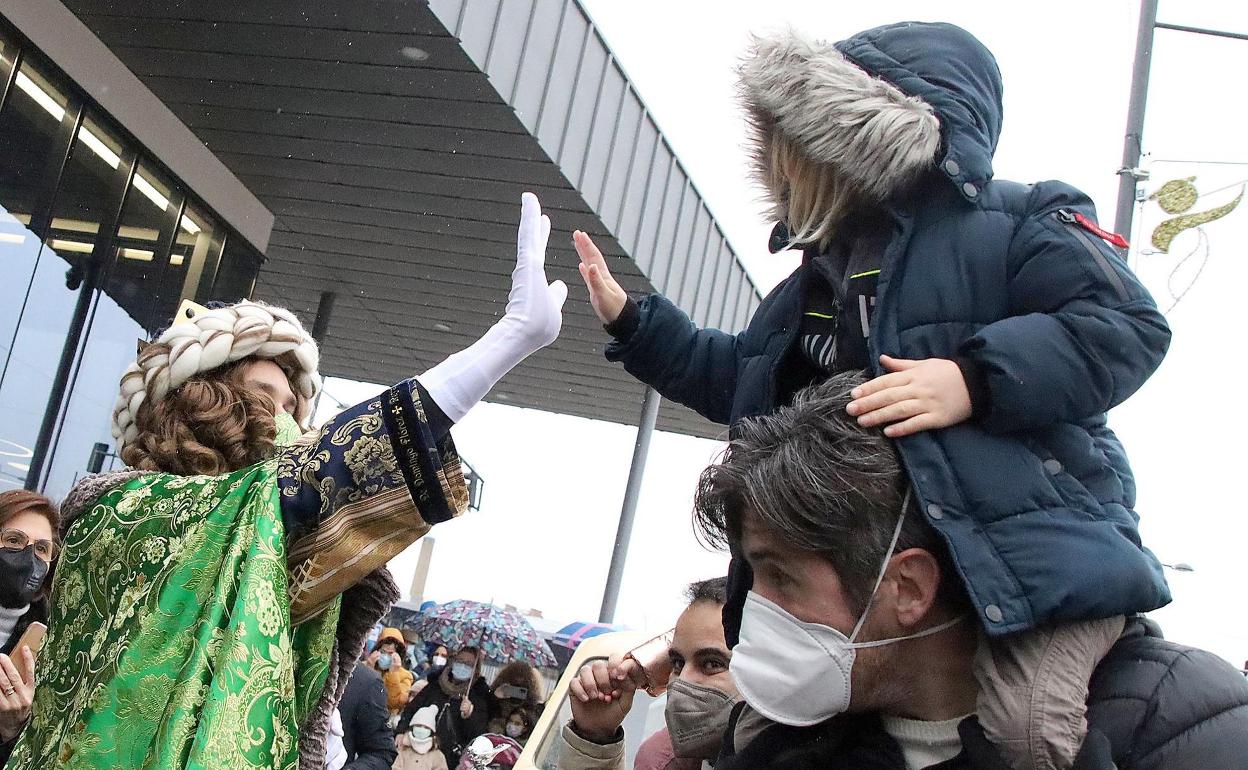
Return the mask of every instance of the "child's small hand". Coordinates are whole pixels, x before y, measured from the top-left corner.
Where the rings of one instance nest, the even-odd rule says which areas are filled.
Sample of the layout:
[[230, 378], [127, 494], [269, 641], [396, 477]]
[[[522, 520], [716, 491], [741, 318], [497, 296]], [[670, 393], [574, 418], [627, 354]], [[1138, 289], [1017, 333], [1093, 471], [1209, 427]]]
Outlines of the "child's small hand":
[[973, 411], [968, 389], [959, 366], [954, 361], [936, 358], [920, 360], [896, 359], [881, 355], [881, 363], [890, 373], [878, 377], [854, 389], [851, 394], [854, 399], [847, 407], [847, 413], [858, 418], [859, 425], [869, 427], [887, 424], [884, 435], [895, 438], [927, 430], [955, 425], [968, 419]]
[[627, 293], [613, 277], [602, 254], [586, 233], [578, 230], [573, 233], [573, 244], [581, 260], [579, 269], [589, 291], [592, 307], [602, 323], [610, 324], [618, 318], [627, 301]]

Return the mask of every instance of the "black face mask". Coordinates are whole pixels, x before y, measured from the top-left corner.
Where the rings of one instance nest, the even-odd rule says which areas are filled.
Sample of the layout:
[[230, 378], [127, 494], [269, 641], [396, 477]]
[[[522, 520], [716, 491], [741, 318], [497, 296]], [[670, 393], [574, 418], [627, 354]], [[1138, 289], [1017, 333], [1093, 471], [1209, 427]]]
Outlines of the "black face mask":
[[0, 549], [0, 606], [8, 608], [18, 608], [28, 605], [40, 592], [49, 569], [49, 565], [34, 554], [34, 545], [29, 545], [24, 549], [17, 551]]

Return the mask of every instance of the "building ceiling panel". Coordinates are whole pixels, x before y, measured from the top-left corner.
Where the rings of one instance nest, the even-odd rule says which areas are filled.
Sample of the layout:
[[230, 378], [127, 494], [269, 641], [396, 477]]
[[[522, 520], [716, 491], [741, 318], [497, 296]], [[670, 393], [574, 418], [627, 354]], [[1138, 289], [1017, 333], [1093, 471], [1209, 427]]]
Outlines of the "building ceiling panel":
[[[350, 4], [263, 3], [229, 0], [193, 4], [176, 0], [65, 0], [70, 8], [276, 216], [256, 295], [289, 306], [311, 323], [323, 292], [336, 294], [322, 356], [325, 374], [384, 383], [413, 375], [472, 341], [502, 314], [513, 264], [520, 192], [537, 191], [554, 223], [547, 272], [572, 286], [562, 338], [509, 375], [489, 396], [492, 401], [630, 424], [638, 419], [644, 387], [601, 355], [608, 340], [588, 304], [569, 241], [571, 229], [586, 229], [603, 247], [626, 289], [639, 292], [669, 287], [691, 311], [732, 318], [750, 284], [713, 219], [602, 40], [575, 1], [503, 0], [473, 4], [357, 0]], [[714, 438], [723, 431], [683, 407], [664, 403], [659, 428]]]

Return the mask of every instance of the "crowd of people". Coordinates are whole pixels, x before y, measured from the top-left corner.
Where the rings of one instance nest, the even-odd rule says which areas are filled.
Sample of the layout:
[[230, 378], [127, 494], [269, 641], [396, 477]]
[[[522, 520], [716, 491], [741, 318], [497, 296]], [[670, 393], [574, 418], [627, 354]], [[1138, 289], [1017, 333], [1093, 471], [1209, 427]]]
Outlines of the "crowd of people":
[[409, 646], [399, 628], [385, 628], [380, 634], [375, 647], [362, 658], [346, 689], [331, 726], [326, 762], [327, 770], [432, 770], [473, 769], [471, 748], [482, 739], [492, 747], [490, 767], [510, 767], [522, 751], [543, 708], [544, 683], [536, 669], [525, 661], [513, 661], [500, 668], [489, 685], [481, 673], [484, 661], [478, 648], [466, 647], [449, 656], [446, 646], [417, 644]]
[[[802, 265], [766, 298], [742, 334], [699, 328], [664, 296], [628, 297], [588, 234], [573, 233], [591, 303], [611, 338], [605, 355], [666, 397], [730, 428], [727, 450], [699, 479], [693, 519], [701, 538], [732, 553], [729, 576], [692, 586], [660, 675], [627, 651], [571, 673], [571, 720], [558, 732], [557, 763], [566, 770], [623, 767], [627, 754], [622, 726], [637, 689], [667, 689], [666, 726], [637, 752], [636, 768], [973, 770], [1138, 770], [1248, 767], [1248, 680], [1215, 655], [1169, 642], [1144, 614], [1170, 601], [1162, 566], [1140, 539], [1132, 468], [1105, 417], [1154, 373], [1171, 341], [1166, 320], [1099, 226], [1087, 196], [1059, 181], [1025, 185], [993, 180], [992, 161], [1003, 118], [1001, 75], [990, 52], [968, 32], [947, 24], [907, 23], [873, 29], [830, 46], [791, 30], [756, 40], [739, 73], [759, 179], [775, 207], [774, 247], [801, 249]], [[59, 506], [31, 492], [0, 494], [0, 736], [9, 768], [458, 768], [514, 764], [541, 711], [542, 683], [530, 665], [512, 661], [487, 685], [478, 648], [413, 650], [399, 629], [385, 629], [369, 651], [365, 638], [399, 596], [385, 563], [433, 527], [466, 511], [468, 496], [450, 430], [508, 371], [558, 337], [568, 287], [547, 281], [543, 261], [552, 223], [526, 192], [506, 313], [473, 345], [314, 429], [309, 420], [320, 383], [317, 345], [290, 311], [253, 302], [192, 309], [143, 348], [122, 379], [112, 425], [127, 470], [84, 479]]]

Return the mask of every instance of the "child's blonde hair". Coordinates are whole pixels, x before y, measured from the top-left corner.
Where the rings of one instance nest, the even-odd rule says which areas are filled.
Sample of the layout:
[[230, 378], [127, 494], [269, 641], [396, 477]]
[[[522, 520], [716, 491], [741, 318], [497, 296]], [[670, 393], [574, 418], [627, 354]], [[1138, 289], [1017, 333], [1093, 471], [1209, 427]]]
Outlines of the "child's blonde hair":
[[852, 209], [865, 203], [865, 194], [859, 190], [832, 166], [812, 161], [793, 143], [777, 131], [768, 136], [765, 161], [759, 165], [761, 181], [769, 192], [774, 217], [787, 223], [790, 245], [814, 244], [822, 248], [826, 246]]

